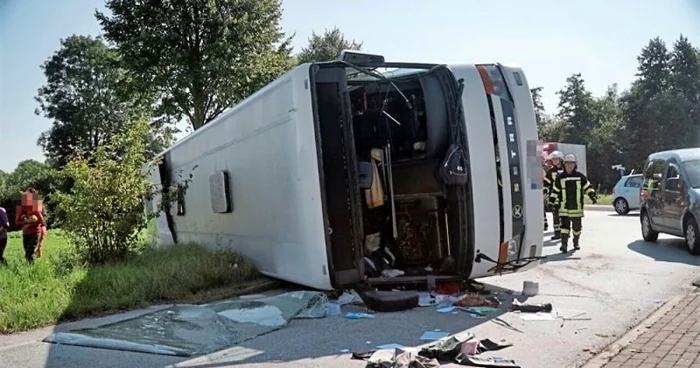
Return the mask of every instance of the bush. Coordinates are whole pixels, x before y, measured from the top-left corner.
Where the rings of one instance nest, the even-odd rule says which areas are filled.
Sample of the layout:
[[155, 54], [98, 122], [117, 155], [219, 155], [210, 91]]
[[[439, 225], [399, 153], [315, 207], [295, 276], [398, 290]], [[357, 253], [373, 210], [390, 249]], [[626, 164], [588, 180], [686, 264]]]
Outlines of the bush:
[[[184, 182], [176, 182], [164, 190], [149, 183], [150, 170], [143, 171], [146, 160], [146, 140], [148, 125], [141, 120], [119, 132], [105, 145], [99, 147], [89, 161], [79, 157], [66, 164], [63, 173], [73, 180], [71, 193], [58, 192], [53, 195], [61, 219], [60, 226], [71, 234], [82, 259], [91, 264], [100, 264], [105, 262], [122, 260], [143, 244], [139, 236], [146, 227], [148, 220], [163, 210], [169, 210], [173, 198], [184, 195], [192, 175]], [[149, 200], [158, 193], [162, 196], [160, 208], [146, 213], [143, 206], [144, 200]]]

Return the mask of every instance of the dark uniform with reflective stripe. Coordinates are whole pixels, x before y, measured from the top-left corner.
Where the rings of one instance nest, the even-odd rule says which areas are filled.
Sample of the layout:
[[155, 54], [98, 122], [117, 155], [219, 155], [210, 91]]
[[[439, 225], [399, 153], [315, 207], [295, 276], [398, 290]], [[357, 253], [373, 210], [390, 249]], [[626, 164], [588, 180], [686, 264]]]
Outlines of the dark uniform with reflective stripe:
[[[558, 166], [554, 166], [547, 170], [544, 179], [544, 183], [545, 197], [547, 197], [552, 193], [552, 189], [557, 178], [564, 170], [562, 165]], [[560, 232], [561, 224], [560, 219], [559, 210], [555, 205], [551, 209], [553, 217], [553, 221], [554, 235], [552, 239], [555, 240], [560, 238]]]
[[565, 171], [558, 175], [553, 184], [550, 196], [550, 202], [558, 207], [559, 214], [561, 222], [561, 233], [562, 241], [561, 250], [566, 251], [568, 245], [567, 243], [571, 233], [573, 233], [573, 241], [575, 249], [579, 249], [579, 240], [582, 228], [582, 217], [584, 217], [584, 193], [595, 200], [596, 194], [594, 189], [587, 179], [585, 175], [579, 172], [574, 169], [570, 174]]

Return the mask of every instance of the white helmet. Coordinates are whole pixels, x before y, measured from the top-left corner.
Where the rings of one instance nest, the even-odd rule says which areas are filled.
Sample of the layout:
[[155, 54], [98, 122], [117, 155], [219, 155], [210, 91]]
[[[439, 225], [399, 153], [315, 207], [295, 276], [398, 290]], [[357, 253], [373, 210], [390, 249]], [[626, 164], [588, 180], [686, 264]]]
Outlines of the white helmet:
[[574, 154], [568, 153], [570, 154], [565, 155], [563, 159], [564, 162], [571, 162], [576, 163], [577, 161], [576, 157]]
[[555, 151], [554, 151], [550, 154], [549, 159], [552, 160], [557, 159], [562, 160], [564, 156], [563, 153], [557, 150]]

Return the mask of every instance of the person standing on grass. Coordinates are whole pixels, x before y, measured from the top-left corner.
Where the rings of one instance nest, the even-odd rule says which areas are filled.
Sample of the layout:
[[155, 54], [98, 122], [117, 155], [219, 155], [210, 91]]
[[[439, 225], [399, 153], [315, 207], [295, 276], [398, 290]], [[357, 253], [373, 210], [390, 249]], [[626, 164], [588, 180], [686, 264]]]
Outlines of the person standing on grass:
[[4, 258], [4, 252], [6, 248], [8, 240], [9, 221], [6, 210], [2, 207], [0, 207], [0, 265], [6, 264], [6, 260]]
[[31, 263], [34, 261], [34, 255], [39, 245], [43, 242], [42, 238], [44, 233], [43, 229], [44, 225], [44, 219], [43, 215], [39, 209], [36, 192], [32, 187], [22, 193], [21, 205], [17, 207], [15, 218], [16, 225], [22, 227], [23, 246], [25, 253], [25, 259]]

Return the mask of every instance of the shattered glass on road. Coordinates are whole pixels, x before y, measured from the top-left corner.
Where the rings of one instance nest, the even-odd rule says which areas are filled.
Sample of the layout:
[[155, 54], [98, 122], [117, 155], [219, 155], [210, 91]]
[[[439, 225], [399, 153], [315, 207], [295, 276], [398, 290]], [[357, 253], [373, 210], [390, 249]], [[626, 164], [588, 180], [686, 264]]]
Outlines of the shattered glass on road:
[[55, 333], [43, 340], [50, 343], [186, 357], [214, 352], [240, 343], [284, 327], [293, 319], [322, 318], [326, 316], [327, 297], [322, 292], [297, 291], [256, 299], [240, 299], [205, 305], [180, 305], [131, 319], [95, 328]]

